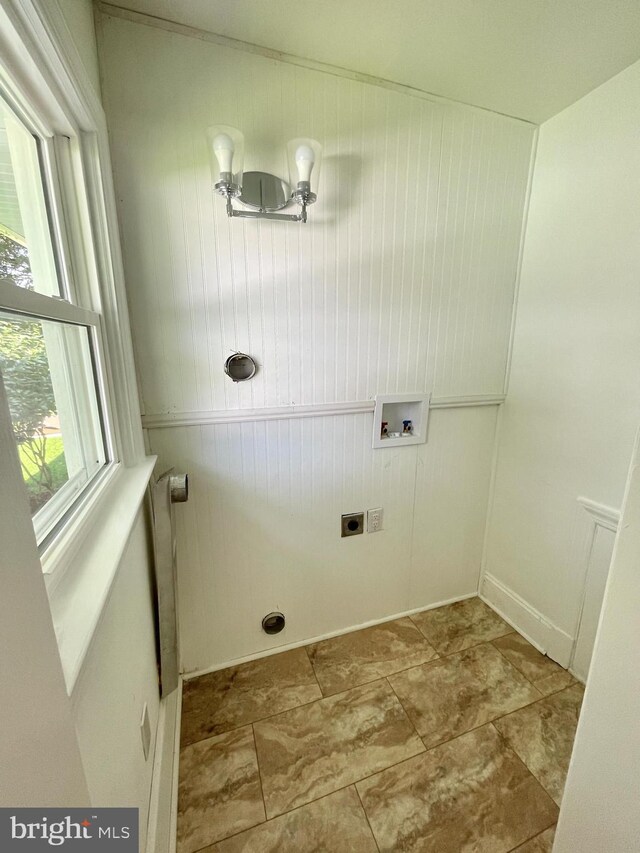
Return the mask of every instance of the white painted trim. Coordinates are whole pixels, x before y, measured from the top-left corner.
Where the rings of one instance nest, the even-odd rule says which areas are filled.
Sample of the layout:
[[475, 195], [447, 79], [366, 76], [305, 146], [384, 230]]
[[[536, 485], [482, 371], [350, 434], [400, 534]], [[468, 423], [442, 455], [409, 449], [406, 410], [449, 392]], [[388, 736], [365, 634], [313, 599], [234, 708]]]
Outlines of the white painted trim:
[[155, 457], [148, 457], [140, 465], [130, 468], [120, 468], [95, 506], [80, 535], [73, 537], [73, 546], [67, 549], [64, 559], [64, 571], [60, 570], [51, 575], [44, 575], [68, 693], [71, 695], [81, 671], [102, 613], [108, 599], [128, 540], [143, 499], [155, 462]]
[[597, 502], [580, 495], [577, 500], [590, 517], [591, 526], [585, 540], [582, 558], [582, 583], [580, 595], [580, 605], [575, 627], [575, 638], [571, 653], [570, 670], [575, 676], [574, 667], [576, 656], [587, 595], [589, 575], [598, 527], [605, 529], [615, 534], [617, 533], [620, 517], [620, 510]]
[[68, 127], [56, 116], [51, 129], [53, 133], [77, 136], [80, 145], [87, 205], [88, 231], [92, 236], [95, 255], [95, 287], [101, 312], [106, 354], [105, 367], [109, 391], [115, 405], [111, 406], [120, 459], [127, 465], [136, 465], [144, 456], [144, 445], [139, 418], [140, 412], [120, 248], [105, 115], [98, 97], [89, 81], [57, 0], [2, 0], [2, 4], [19, 30], [19, 37], [12, 40], [11, 49], [21, 44], [11, 64], [11, 72], [23, 86], [31, 84], [25, 94], [28, 100], [49, 112], [40, 90], [45, 86], [49, 89]]
[[60, 299], [24, 289], [4, 280], [0, 280], [0, 303], [4, 309], [21, 314], [25, 314], [77, 325], [94, 327], [99, 325], [100, 317], [94, 312]]
[[[297, 405], [248, 409], [212, 410], [197, 412], [183, 412], [148, 414], [141, 417], [144, 429], [155, 429], [216, 424], [251, 422], [368, 413], [374, 413], [375, 403], [372, 399], [365, 401], [351, 401], [310, 405]], [[432, 398], [429, 408], [436, 409], [485, 406], [500, 406], [504, 401], [504, 395], [478, 395], [468, 396]]]
[[505, 401], [505, 394], [487, 394], [485, 395], [466, 395], [454, 396], [432, 397], [430, 401], [430, 409], [436, 409], [461, 408], [484, 406], [497, 406], [502, 405]]
[[104, 2], [97, 2], [96, 7], [102, 14], [214, 44], [286, 63], [390, 90], [423, 100], [455, 106], [498, 115], [517, 123], [531, 126], [535, 123], [494, 110], [455, 100], [387, 79], [326, 63], [279, 51], [166, 19], [149, 15]]
[[179, 678], [178, 687], [160, 703], [150, 798], [146, 848], [147, 853], [175, 853], [176, 841], [178, 772], [179, 768], [180, 729], [182, 698], [182, 680]]
[[596, 502], [584, 497], [577, 497], [578, 502], [594, 520], [594, 524], [615, 532], [617, 531], [620, 518], [620, 510]]
[[225, 410], [211, 410], [199, 412], [180, 412], [164, 414], [150, 414], [142, 417], [143, 428], [154, 429], [171, 427], [194, 426], [209, 424], [236, 423], [324, 416], [343, 415], [373, 412], [374, 408], [373, 400], [355, 402], [333, 403], [313, 405], [298, 405], [264, 408]]
[[450, 604], [476, 597], [477, 592], [467, 594], [438, 602], [425, 606], [415, 608], [381, 618], [302, 640], [285, 644], [221, 663], [208, 668], [187, 673], [183, 673], [182, 677], [186, 682], [206, 674], [244, 663], [263, 658], [286, 651], [298, 648], [374, 626], [382, 624], [398, 619], [434, 609]]
[[168, 853], [176, 853], [177, 849], [178, 798], [179, 788], [179, 769], [181, 738], [181, 724], [183, 693], [183, 677], [179, 676], [177, 690], [177, 702], [176, 723], [174, 735], [173, 750], [173, 761], [171, 783], [171, 800], [169, 810], [169, 816], [170, 820], [169, 829], [169, 842]]
[[486, 573], [481, 582], [480, 598], [484, 601], [533, 645], [565, 668], [569, 666], [575, 639], [546, 619], [542, 614], [491, 574]]

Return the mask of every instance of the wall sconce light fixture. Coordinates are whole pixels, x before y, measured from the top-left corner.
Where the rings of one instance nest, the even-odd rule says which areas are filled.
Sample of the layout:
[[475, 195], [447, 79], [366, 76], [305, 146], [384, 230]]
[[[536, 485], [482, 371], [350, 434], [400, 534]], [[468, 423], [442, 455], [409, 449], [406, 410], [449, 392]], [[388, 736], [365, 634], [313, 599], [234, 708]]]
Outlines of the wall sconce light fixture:
[[[307, 222], [307, 207], [316, 201], [317, 196], [311, 189], [311, 177], [313, 172], [313, 184], [317, 187], [322, 151], [320, 144], [316, 140], [299, 138], [291, 140], [287, 146], [290, 184], [274, 175], [262, 172], [243, 172], [244, 148], [244, 138], [242, 133], [233, 127], [218, 125], [209, 128], [207, 132], [215, 191], [226, 199], [226, 208], [228, 217], [257, 218], [303, 222]], [[301, 209], [299, 214], [283, 214], [276, 212], [287, 206], [291, 202], [297, 203]], [[234, 198], [253, 210], [234, 209], [232, 202]]]

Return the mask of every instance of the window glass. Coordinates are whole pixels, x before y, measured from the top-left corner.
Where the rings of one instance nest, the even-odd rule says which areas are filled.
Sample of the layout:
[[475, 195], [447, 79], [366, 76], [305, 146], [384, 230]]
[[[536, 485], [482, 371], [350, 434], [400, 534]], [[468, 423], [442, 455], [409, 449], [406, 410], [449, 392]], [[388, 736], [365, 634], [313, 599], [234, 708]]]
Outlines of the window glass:
[[89, 327], [0, 312], [0, 373], [7, 395], [23, 478], [27, 489], [37, 538], [40, 543], [57, 523], [87, 483], [105, 463], [106, 457], [98, 402], [96, 396]]
[[61, 296], [53, 249], [41, 172], [41, 166], [37, 141], [17, 118], [0, 97], [0, 278], [21, 287], [47, 295]]

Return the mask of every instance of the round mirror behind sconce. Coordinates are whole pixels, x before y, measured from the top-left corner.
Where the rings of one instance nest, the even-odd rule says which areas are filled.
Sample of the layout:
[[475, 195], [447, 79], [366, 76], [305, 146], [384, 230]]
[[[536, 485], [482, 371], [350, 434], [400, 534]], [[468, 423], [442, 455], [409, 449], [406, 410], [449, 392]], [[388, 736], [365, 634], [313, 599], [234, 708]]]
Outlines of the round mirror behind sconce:
[[255, 375], [257, 368], [256, 363], [252, 357], [243, 353], [237, 352], [227, 358], [224, 365], [225, 373], [235, 382], [239, 382], [249, 380]]

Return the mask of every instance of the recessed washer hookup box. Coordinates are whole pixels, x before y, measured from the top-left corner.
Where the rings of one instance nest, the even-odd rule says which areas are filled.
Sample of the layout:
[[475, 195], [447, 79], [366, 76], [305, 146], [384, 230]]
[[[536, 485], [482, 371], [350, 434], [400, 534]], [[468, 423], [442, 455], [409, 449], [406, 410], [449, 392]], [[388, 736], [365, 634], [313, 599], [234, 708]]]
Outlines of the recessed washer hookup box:
[[0, 808], [0, 851], [10, 853], [50, 853], [54, 850], [69, 851], [78, 853], [96, 851], [100, 853], [139, 853], [139, 814], [136, 808], [46, 808]]

